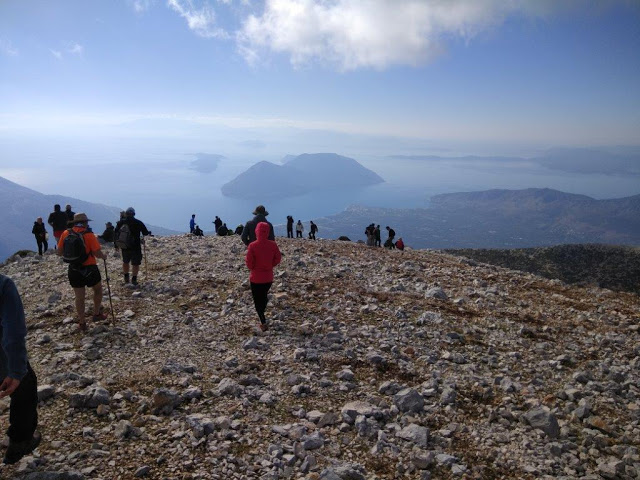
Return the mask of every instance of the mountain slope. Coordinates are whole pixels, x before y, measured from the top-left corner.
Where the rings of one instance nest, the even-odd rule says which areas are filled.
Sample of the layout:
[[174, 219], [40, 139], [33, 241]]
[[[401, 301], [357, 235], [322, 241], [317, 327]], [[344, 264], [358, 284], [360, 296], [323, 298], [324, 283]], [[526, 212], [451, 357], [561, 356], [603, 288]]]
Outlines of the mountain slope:
[[[0, 226], [0, 262], [20, 249], [36, 250], [36, 243], [31, 231], [34, 221], [40, 215], [46, 224], [47, 219], [55, 204], [60, 204], [63, 210], [66, 204], [71, 204], [74, 212], [85, 212], [92, 220], [91, 225], [95, 232], [100, 234], [104, 229], [104, 225], [108, 220], [115, 224], [119, 217], [119, 213], [123, 208], [113, 207], [58, 195], [45, 195], [0, 177]], [[155, 234], [159, 235], [177, 233], [170, 230], [148, 224], [149, 229]], [[49, 225], [46, 225], [49, 236], [49, 246], [53, 247], [53, 233]]]
[[[196, 238], [186, 235], [149, 239], [149, 268], [142, 268], [139, 289], [124, 287], [113, 273], [111, 283], [115, 322], [90, 323], [87, 334], [76, 333], [73, 293], [66, 277], [66, 267], [53, 255], [25, 258], [0, 268], [0, 272], [14, 278], [24, 301], [29, 328], [27, 338], [30, 360], [42, 387], [39, 415], [44, 438], [35, 456], [2, 469], [2, 478], [114, 479], [119, 478], [314, 478], [319, 479], [474, 478], [481, 479], [600, 478], [634, 479], [640, 468], [636, 450], [640, 421], [640, 369], [639, 296], [594, 288], [571, 287], [536, 276], [484, 264], [474, 265], [457, 257], [433, 251], [389, 251], [348, 242], [277, 239], [284, 258], [276, 270], [267, 313], [272, 328], [259, 333], [244, 260], [245, 249], [238, 236]], [[109, 272], [120, 271], [119, 259], [108, 256]], [[44, 473], [76, 471], [64, 477]], [[5, 416], [8, 398], [0, 401]]]
[[286, 163], [279, 165], [264, 161], [254, 165], [231, 181], [222, 186], [221, 192], [226, 196], [240, 198], [271, 198], [295, 196], [312, 191], [362, 187], [384, 182], [384, 180], [374, 172], [360, 165], [356, 160], [333, 153], [318, 153], [316, 154], [303, 154], [293, 158], [286, 158]]
[[365, 226], [372, 222], [384, 226], [391, 225], [406, 244], [415, 248], [518, 248], [575, 243], [600, 243], [630, 245], [640, 245], [640, 195], [618, 199], [598, 200], [582, 195], [576, 195], [548, 189], [528, 189], [524, 190], [494, 190], [479, 192], [445, 194], [432, 197], [430, 207], [422, 209], [391, 209], [354, 206], [336, 215], [315, 220], [323, 237], [336, 238], [341, 235], [349, 236], [352, 240], [363, 239]]

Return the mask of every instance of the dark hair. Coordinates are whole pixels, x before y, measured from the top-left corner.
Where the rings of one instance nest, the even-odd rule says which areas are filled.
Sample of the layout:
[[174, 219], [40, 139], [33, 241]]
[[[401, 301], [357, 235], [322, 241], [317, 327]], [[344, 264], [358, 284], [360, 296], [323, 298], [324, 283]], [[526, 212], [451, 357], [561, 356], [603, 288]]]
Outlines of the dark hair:
[[61, 210], [61, 206], [59, 204], [55, 204], [54, 207], [54, 211], [59, 211]]

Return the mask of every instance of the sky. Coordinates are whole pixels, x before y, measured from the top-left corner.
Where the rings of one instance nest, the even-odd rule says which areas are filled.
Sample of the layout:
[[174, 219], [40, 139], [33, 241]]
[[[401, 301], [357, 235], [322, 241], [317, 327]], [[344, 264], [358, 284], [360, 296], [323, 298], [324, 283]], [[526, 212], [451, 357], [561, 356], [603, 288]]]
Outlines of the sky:
[[[239, 132], [247, 147], [261, 147], [273, 131], [319, 131], [362, 138], [407, 139], [432, 145], [480, 144], [491, 145], [520, 144], [544, 149], [557, 146], [640, 145], [640, 1], [631, 0], [171, 0], [0, 0], [0, 140], [20, 138], [27, 144], [42, 138], [87, 138], [125, 135], [143, 138], [188, 135], [210, 127]], [[8, 161], [8, 154], [0, 152], [0, 163]]]

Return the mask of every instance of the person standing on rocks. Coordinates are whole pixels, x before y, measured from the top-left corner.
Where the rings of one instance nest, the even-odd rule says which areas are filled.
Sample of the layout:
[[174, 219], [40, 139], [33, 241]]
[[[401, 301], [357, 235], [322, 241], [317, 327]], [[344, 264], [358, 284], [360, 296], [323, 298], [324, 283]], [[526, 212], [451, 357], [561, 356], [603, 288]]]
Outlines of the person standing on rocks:
[[32, 230], [36, 240], [38, 248], [38, 254], [41, 256], [43, 253], [43, 246], [45, 253], [48, 249], [47, 233], [42, 217], [38, 217], [34, 223]]
[[193, 234], [195, 230], [195, 214], [192, 214], [189, 224], [190, 226], [190, 233]]
[[242, 233], [241, 238], [244, 244], [247, 245], [256, 240], [256, 228], [259, 223], [263, 222], [268, 224], [270, 229], [268, 240], [275, 240], [273, 225], [265, 219], [268, 213], [263, 205], [258, 205], [253, 212], [254, 218], [246, 223]]
[[65, 211], [64, 213], [66, 214], [68, 223], [72, 222], [74, 218], [75, 212], [72, 211], [72, 208], [70, 204], [67, 204], [65, 207]]
[[25, 341], [27, 332], [23, 306], [20, 296], [14, 283], [10, 278], [0, 274], [0, 377], [3, 381], [0, 385], [0, 398], [11, 397], [9, 419], [10, 425], [7, 433], [9, 437], [9, 445], [3, 460], [4, 464], [14, 464], [37, 447], [41, 440], [41, 434], [36, 431], [38, 421], [37, 406], [38, 402], [37, 387], [37, 378], [28, 361]]
[[296, 238], [303, 238], [303, 236], [302, 234], [304, 230], [303, 224], [301, 222], [299, 219], [296, 225]]
[[293, 233], [293, 227], [294, 221], [293, 217], [289, 215], [288, 217], [287, 215], [287, 238], [294, 238]]
[[381, 247], [381, 236], [380, 225], [377, 225], [374, 230], [374, 246]]
[[142, 245], [140, 235], [147, 236], [151, 234], [143, 222], [135, 218], [135, 208], [129, 207], [125, 212], [125, 218], [117, 223], [115, 231], [115, 241], [117, 246], [121, 248], [122, 252], [124, 283], [128, 284], [130, 280], [129, 271], [130, 262], [132, 266], [131, 284], [138, 285], [137, 277], [143, 256], [142, 251]]
[[217, 233], [219, 228], [221, 227], [223, 222], [221, 220], [218, 216], [215, 216], [215, 220], [213, 221], [215, 230], [216, 234]]
[[[85, 314], [85, 286], [93, 289], [93, 321], [106, 319], [106, 315], [101, 312], [102, 292], [101, 275], [96, 262], [96, 258], [107, 259], [107, 254], [101, 250], [100, 244], [96, 236], [90, 230], [88, 224], [91, 220], [83, 213], [74, 214], [73, 226], [63, 233], [58, 244], [57, 254], [64, 257], [65, 262], [69, 263], [68, 272], [68, 279], [74, 291], [76, 312], [77, 312], [79, 329], [83, 332], [87, 329]], [[81, 250], [77, 251], [76, 246]]]
[[386, 226], [386, 230], [388, 231], [388, 238], [386, 242], [385, 243], [385, 247], [390, 248], [388, 249], [393, 249], [395, 248], [394, 239], [395, 235], [395, 231], [391, 228], [388, 226]]
[[259, 222], [255, 229], [256, 241], [249, 243], [245, 259], [246, 264], [250, 271], [250, 282], [252, 295], [257, 313], [259, 317], [260, 322], [259, 326], [262, 331], [268, 330], [268, 323], [266, 319], [265, 312], [268, 301], [268, 293], [272, 285], [273, 279], [273, 268], [279, 264], [281, 260], [281, 253], [275, 241], [268, 238], [273, 232], [271, 225], [266, 222]]
[[62, 234], [66, 229], [68, 225], [68, 219], [66, 213], [61, 211], [61, 206], [58, 204], [54, 204], [54, 212], [51, 212], [48, 218], [48, 223], [52, 228], [55, 240], [56, 246]]
[[310, 226], [309, 239], [311, 239], [316, 240], [316, 236], [315, 236], [318, 230], [318, 228], [316, 224], [312, 221], [310, 221]]

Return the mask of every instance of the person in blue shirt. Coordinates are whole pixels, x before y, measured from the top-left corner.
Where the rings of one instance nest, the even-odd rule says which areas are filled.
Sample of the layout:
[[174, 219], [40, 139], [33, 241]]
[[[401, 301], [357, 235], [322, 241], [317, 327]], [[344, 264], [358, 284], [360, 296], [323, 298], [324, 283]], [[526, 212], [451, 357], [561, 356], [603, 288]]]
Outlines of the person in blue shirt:
[[189, 223], [190, 227], [190, 233], [193, 234], [195, 230], [195, 214], [192, 214], [191, 219]]
[[3, 381], [0, 385], [0, 398], [10, 396], [11, 400], [10, 404], [9, 427], [7, 434], [9, 438], [9, 445], [3, 461], [6, 464], [12, 464], [17, 462], [24, 456], [32, 452], [39, 444], [41, 440], [41, 434], [36, 431], [38, 419], [37, 410], [38, 399], [37, 392], [37, 378], [28, 361], [25, 340], [27, 331], [22, 302], [14, 282], [10, 278], [0, 274], [0, 377]]

